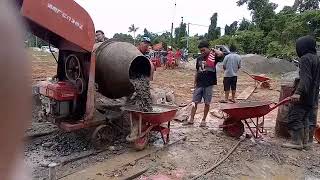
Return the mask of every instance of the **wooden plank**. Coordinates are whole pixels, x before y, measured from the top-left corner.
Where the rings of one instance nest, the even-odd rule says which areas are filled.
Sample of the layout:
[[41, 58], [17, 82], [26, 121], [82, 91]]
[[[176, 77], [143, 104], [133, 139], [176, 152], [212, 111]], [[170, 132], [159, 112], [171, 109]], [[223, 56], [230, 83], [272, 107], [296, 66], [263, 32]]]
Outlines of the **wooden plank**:
[[92, 166], [85, 169], [62, 178], [60, 179], [65, 180], [76, 180], [74, 179], [81, 180], [89, 180], [87, 179], [103, 180], [108, 179], [108, 176], [106, 176], [106, 173], [119, 169], [128, 163], [136, 161], [136, 159], [140, 159], [149, 155], [156, 151], [156, 149], [152, 148], [148, 148], [143, 151], [132, 151], [128, 153], [122, 154], [121, 156], [117, 156], [105, 161]]
[[237, 98], [237, 100], [247, 100], [255, 90], [257, 88], [253, 86], [250, 86], [248, 87], [243, 91], [241, 92]]

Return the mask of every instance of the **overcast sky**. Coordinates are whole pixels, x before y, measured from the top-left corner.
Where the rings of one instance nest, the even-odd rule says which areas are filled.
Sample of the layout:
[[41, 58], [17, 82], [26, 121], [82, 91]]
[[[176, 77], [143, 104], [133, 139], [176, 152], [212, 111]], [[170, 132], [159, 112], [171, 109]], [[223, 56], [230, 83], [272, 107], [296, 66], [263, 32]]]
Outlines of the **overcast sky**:
[[[95, 24], [95, 28], [103, 30], [108, 38], [112, 37], [114, 33], [128, 33], [128, 28], [132, 23], [139, 27], [138, 33], [142, 33], [143, 29], [146, 28], [151, 32], [158, 33], [165, 31], [170, 31], [171, 23], [174, 18], [174, 27], [178, 26], [181, 21], [181, 17], [185, 17], [183, 22], [209, 26], [210, 22], [210, 18], [214, 12], [218, 12], [218, 26], [224, 28], [226, 24], [230, 24], [234, 21], [239, 21], [244, 17], [251, 20], [250, 12], [247, 10], [247, 6], [238, 7], [236, 4], [237, 0], [74, 0], [77, 2], [89, 12]], [[207, 32], [208, 28], [199, 26], [191, 25], [190, 28], [190, 34], [203, 34]], [[277, 11], [281, 10], [286, 5], [292, 6], [295, 0], [272, 0], [270, 1], [279, 4]], [[176, 1], [176, 9], [174, 5]]]

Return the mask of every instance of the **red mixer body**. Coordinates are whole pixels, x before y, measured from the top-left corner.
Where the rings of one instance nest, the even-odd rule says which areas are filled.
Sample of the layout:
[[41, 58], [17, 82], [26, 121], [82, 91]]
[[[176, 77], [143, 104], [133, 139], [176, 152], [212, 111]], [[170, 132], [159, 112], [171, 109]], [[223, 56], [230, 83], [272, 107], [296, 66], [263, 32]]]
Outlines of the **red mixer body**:
[[54, 55], [57, 62], [57, 74], [49, 81], [39, 82], [38, 91], [44, 111], [42, 114], [63, 129], [67, 131], [71, 131], [91, 126], [93, 118], [94, 108], [94, 97], [95, 89], [94, 85], [95, 79], [95, 56], [92, 52], [95, 41], [95, 30], [93, 22], [89, 15], [80, 5], [73, 1], [49, 0], [16, 0], [22, 16], [29, 31], [36, 36], [46, 41], [49, 45], [49, 47], [53, 46], [59, 49], [59, 53]]

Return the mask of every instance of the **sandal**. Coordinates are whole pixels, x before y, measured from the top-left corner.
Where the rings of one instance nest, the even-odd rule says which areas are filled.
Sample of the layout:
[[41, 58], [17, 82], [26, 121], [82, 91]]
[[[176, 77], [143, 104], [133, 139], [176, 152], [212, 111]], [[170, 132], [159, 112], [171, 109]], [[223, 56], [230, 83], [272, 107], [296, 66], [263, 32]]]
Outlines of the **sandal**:
[[220, 100], [219, 103], [229, 103], [225, 100]]
[[183, 126], [192, 125], [195, 123], [193, 122], [187, 121], [182, 124]]
[[202, 121], [199, 126], [200, 127], [206, 127], [206, 122], [204, 121]]
[[235, 103], [236, 103], [236, 101], [231, 99], [229, 99], [230, 102]]

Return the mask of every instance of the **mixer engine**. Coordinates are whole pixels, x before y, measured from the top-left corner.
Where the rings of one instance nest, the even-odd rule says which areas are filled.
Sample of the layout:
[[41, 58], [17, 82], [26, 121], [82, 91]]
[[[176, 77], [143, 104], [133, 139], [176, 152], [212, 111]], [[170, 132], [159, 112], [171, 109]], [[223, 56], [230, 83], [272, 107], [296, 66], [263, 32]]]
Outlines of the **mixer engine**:
[[81, 64], [81, 60], [83, 57], [79, 52], [78, 55], [67, 52], [61, 51], [59, 57], [57, 75], [50, 80], [41, 82], [39, 84], [39, 91], [42, 107], [42, 111], [41, 115], [45, 118], [49, 117], [51, 121], [64, 120], [73, 120], [71, 121], [79, 120], [83, 115], [85, 111], [85, 81], [84, 70], [85, 70]]

